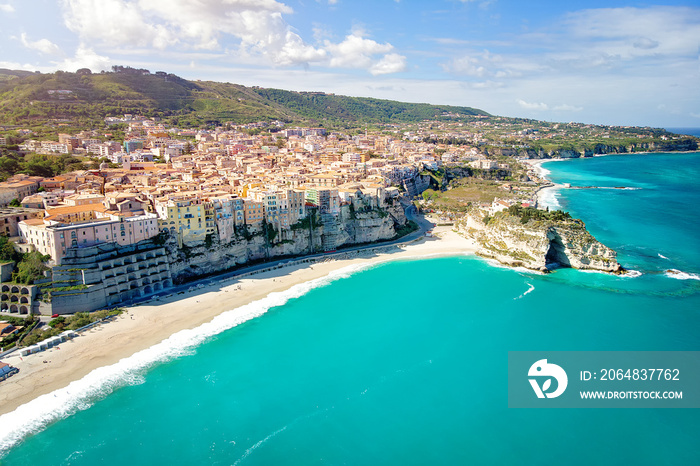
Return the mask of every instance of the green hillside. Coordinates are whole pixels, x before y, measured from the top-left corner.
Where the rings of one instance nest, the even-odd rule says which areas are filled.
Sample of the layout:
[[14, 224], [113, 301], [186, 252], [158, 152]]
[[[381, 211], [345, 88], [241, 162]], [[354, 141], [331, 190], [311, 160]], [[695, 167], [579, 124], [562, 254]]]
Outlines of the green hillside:
[[245, 123], [263, 120], [282, 120], [288, 122], [309, 122], [331, 126], [335, 125], [419, 121], [446, 113], [466, 115], [488, 115], [483, 111], [467, 107], [406, 103], [368, 98], [361, 98], [315, 93], [301, 93], [274, 89], [252, 88], [228, 83], [188, 81], [171, 74], [160, 72], [153, 74], [147, 71], [114, 66], [114, 72], [94, 74], [87, 70], [80, 70], [76, 73], [60, 72], [45, 74], [0, 69], [0, 124], [31, 126], [52, 122], [80, 127], [98, 124], [106, 117], [129, 113], [163, 118], [182, 126], [195, 126], [211, 122], [224, 122]]

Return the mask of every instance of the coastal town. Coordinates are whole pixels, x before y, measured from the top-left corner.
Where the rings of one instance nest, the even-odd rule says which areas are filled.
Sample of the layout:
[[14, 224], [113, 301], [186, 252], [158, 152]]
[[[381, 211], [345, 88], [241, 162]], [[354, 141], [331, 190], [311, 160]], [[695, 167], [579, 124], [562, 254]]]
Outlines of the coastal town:
[[[25, 355], [48, 350], [75, 337], [74, 331], [117, 318], [126, 306], [157, 301], [203, 287], [187, 283], [225, 273], [239, 278], [278, 267], [330, 260], [351, 261], [365, 250], [374, 257], [421, 240], [420, 254], [436, 250], [463, 250], [507, 264], [545, 273], [559, 266], [624, 273], [614, 251], [597, 242], [581, 223], [566, 214], [539, 210], [538, 192], [551, 186], [537, 164], [541, 160], [657, 150], [697, 149], [697, 140], [651, 128], [615, 127], [494, 117], [466, 107], [458, 111], [433, 109], [432, 118], [415, 121], [339, 125], [266, 119], [248, 123], [229, 121], [177, 125], [178, 118], [126, 113], [82, 125], [70, 118], [47, 119], [40, 123], [0, 125], [0, 323], [3, 333], [0, 348]], [[105, 77], [125, 76], [186, 83], [178, 77], [125, 68]], [[70, 89], [50, 90], [41, 105], [64, 105], [77, 99]], [[301, 98], [335, 98], [322, 93], [291, 93]]]
[[[83, 130], [72, 135], [56, 129], [57, 138], [32, 138], [35, 131], [15, 128], [12, 133], [21, 138], [14, 148], [19, 154], [43, 154], [53, 159], [69, 156], [83, 168], [45, 177], [20, 172], [0, 183], [1, 233], [18, 254], [35, 253], [46, 265], [19, 277], [16, 262], [2, 264], [1, 312], [10, 315], [48, 315], [87, 312], [116, 306], [163, 292], [176, 284], [276, 257], [293, 257], [396, 238], [418, 228], [408, 221], [403, 210], [413, 205], [436, 213], [452, 223], [456, 214], [473, 205], [485, 210], [479, 215], [493, 215], [512, 206], [537, 207], [536, 191], [544, 185], [533, 166], [521, 162], [551, 156], [568, 156], [535, 150], [533, 145], [584, 131], [602, 138], [616, 133], [609, 127], [604, 135], [596, 125], [548, 125], [527, 121], [476, 116], [465, 120], [461, 114], [443, 114], [439, 118], [415, 124], [387, 124], [371, 130], [329, 130], [323, 127], [293, 126], [277, 120], [235, 125], [233, 122], [203, 129], [178, 128], [156, 118], [128, 114], [106, 118], [102, 130]], [[654, 137], [652, 129], [638, 131], [637, 139]], [[0, 145], [18, 141], [3, 136]], [[460, 197], [465, 191], [477, 194]]]
[[261, 0], [0, 0], [0, 291], [0, 465], [192, 465], [435, 464], [647, 464], [700, 465], [699, 418], [683, 408], [700, 408], [697, 383], [700, 311], [700, 218], [692, 214], [700, 201], [700, 103], [699, 72], [700, 2], [573, 2]]
[[[16, 174], [0, 184], [0, 203], [4, 229], [2, 233], [19, 253], [39, 252], [49, 267], [40, 277], [13, 283], [13, 263], [3, 265], [2, 312], [12, 315], [59, 314], [89, 311], [152, 295], [197, 275], [177, 273], [172, 262], [173, 250], [181, 253], [199, 247], [220, 250], [245, 242], [247, 251], [212, 273], [253, 261], [331, 251], [345, 245], [391, 239], [410, 230], [403, 209], [432, 183], [428, 171], [451, 165], [464, 165], [509, 176], [511, 166], [489, 159], [475, 147], [416, 141], [411, 132], [347, 134], [318, 127], [290, 127], [278, 121], [222, 126], [208, 130], [179, 129], [135, 114], [106, 120], [106, 132], [86, 131], [71, 135], [59, 133], [56, 141], [26, 139], [18, 146], [19, 151], [60, 157], [60, 153], [82, 157], [98, 167], [47, 177]], [[124, 141], [107, 140], [114, 124], [124, 128]], [[342, 230], [354, 221], [352, 238]], [[165, 242], [172, 246], [169, 254]]]

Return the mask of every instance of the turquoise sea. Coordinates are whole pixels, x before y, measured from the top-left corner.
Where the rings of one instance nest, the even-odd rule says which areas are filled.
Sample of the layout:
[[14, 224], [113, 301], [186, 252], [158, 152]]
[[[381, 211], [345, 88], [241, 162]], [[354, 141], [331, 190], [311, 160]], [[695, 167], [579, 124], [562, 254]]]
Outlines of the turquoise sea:
[[208, 464], [223, 465], [402, 464], [649, 464], [700, 465], [700, 415], [693, 409], [602, 409], [520, 410], [507, 408], [507, 351], [525, 350], [700, 350], [700, 216], [700, 154], [654, 154], [616, 156], [544, 164], [553, 180], [578, 186], [623, 187], [640, 189], [561, 189], [556, 202], [585, 221], [596, 238], [619, 251], [619, 262], [642, 275], [622, 277], [564, 269], [545, 276], [500, 267], [476, 257], [458, 257], [392, 262], [314, 282], [248, 307], [247, 313], [260, 316], [236, 325], [238, 318], [225, 316], [94, 377], [87, 398], [77, 397], [84, 389], [56, 394], [57, 403], [32, 406], [30, 423], [8, 415], [0, 417], [0, 443], [5, 450], [1, 465], [96, 465]]

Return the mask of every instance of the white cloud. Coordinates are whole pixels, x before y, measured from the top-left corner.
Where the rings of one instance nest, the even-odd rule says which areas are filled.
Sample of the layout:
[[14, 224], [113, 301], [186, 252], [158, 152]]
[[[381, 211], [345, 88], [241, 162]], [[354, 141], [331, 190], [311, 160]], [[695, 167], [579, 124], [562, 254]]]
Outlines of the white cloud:
[[[683, 7], [650, 7], [646, 8], [607, 8], [583, 10], [569, 13], [543, 30], [518, 34], [510, 45], [491, 45], [495, 50], [502, 50], [502, 54], [493, 57], [474, 51], [461, 52], [450, 60], [443, 63], [442, 67], [446, 72], [459, 76], [499, 79], [512, 78], [536, 78], [544, 73], [565, 76], [578, 76], [602, 73], [636, 76], [667, 73], [673, 67], [686, 66], [692, 61], [697, 62], [700, 36], [700, 9]], [[458, 39], [442, 38], [432, 40], [444, 46], [459, 45]]]
[[563, 112], [579, 112], [583, 110], [583, 107], [579, 107], [566, 104], [562, 104], [554, 107], [553, 108], [554, 111]]
[[37, 66], [30, 64], [26, 63], [24, 64], [17, 62], [0, 61], [0, 68], [3, 68], [15, 70], [40, 71], [44, 71]]
[[400, 55], [395, 53], [391, 53], [386, 55], [378, 62], [373, 65], [369, 70], [372, 75], [379, 75], [388, 74], [405, 71], [406, 67], [406, 57]]
[[82, 68], [88, 68], [94, 71], [110, 70], [111, 66], [111, 62], [109, 58], [98, 54], [91, 48], [81, 44], [78, 48], [74, 57], [68, 58], [61, 62], [56, 64], [57, 68], [61, 70], [74, 72], [75, 71]]
[[[392, 52], [394, 48], [391, 44], [387, 43], [382, 44], [364, 37], [364, 31], [356, 30], [339, 43], [333, 43], [327, 40], [324, 43], [324, 47], [330, 54], [329, 66], [339, 68], [353, 68], [368, 69], [374, 75], [389, 74], [406, 70], [406, 57]], [[378, 54], [382, 57], [377, 58]]]
[[518, 99], [517, 102], [520, 106], [524, 108], [529, 110], [533, 110], [544, 111], [549, 110], [549, 106], [545, 103], [539, 102], [541, 103], [530, 103], [525, 101], [521, 99]]
[[444, 70], [455, 74], [479, 77], [484, 77], [487, 73], [486, 68], [481, 64], [479, 59], [469, 56], [462, 57], [453, 59], [450, 63], [441, 65]]
[[164, 49], [174, 45], [211, 50], [220, 48], [222, 37], [230, 36], [239, 40], [241, 53], [263, 54], [275, 64], [286, 65], [323, 59], [326, 54], [304, 43], [282, 18], [282, 13], [293, 13], [291, 8], [274, 0], [201, 0], [197, 2], [186, 0], [138, 0], [131, 2], [124, 0], [63, 0], [65, 7], [65, 25], [85, 40], [96, 40], [106, 46], [137, 46]]
[[518, 56], [511, 56], [505, 57], [499, 54], [494, 54], [487, 50], [480, 52], [472, 52], [466, 55], [454, 58], [450, 61], [441, 65], [444, 71], [459, 76], [465, 76], [481, 78], [492, 78], [501, 79], [518, 77], [529, 71], [542, 70], [542, 65], [530, 62], [525, 58]]
[[155, 47], [161, 49], [177, 41], [176, 36], [162, 24], [153, 24], [145, 21], [144, 12], [136, 2], [128, 2], [124, 0], [62, 0], [65, 12], [64, 17], [64, 22], [67, 28], [77, 33], [82, 40], [91, 42], [96, 41], [105, 45], [130, 45]]
[[380, 44], [373, 40], [362, 37], [361, 33], [356, 32], [347, 36], [342, 42], [335, 44], [328, 41], [325, 42], [325, 48], [331, 53], [330, 67], [358, 68], [368, 68], [372, 66], [372, 56], [378, 54], [386, 53], [390, 52], [394, 47], [389, 44]]
[[0, 4], [0, 11], [7, 13], [12, 13], [16, 11], [14, 7], [10, 4]]
[[[114, 47], [153, 47], [163, 50], [176, 46], [181, 49], [219, 50], [226, 46], [227, 52], [244, 61], [262, 58], [277, 66], [316, 64], [336, 67], [365, 69], [376, 75], [405, 70], [405, 57], [393, 53], [393, 46], [365, 38], [363, 32], [356, 31], [337, 44], [325, 38], [320, 47], [306, 43], [290, 26], [281, 15], [294, 12], [290, 7], [275, 0], [200, 0], [196, 2], [188, 0], [63, 0], [66, 26], [78, 34], [83, 42], [96, 42], [100, 45]], [[316, 41], [329, 34], [319, 30], [315, 32]]]
[[30, 49], [35, 50], [45, 55], [62, 55], [62, 51], [58, 46], [47, 39], [42, 39], [35, 41], [30, 41], [25, 33], [22, 33], [20, 39], [22, 43], [25, 47]]
[[700, 32], [700, 9], [675, 6], [655, 6], [647, 8], [606, 8], [577, 11], [566, 16], [564, 21], [571, 48], [587, 48], [596, 53], [604, 53], [608, 55], [616, 55], [625, 60], [646, 56], [671, 55], [680, 56], [697, 55]]

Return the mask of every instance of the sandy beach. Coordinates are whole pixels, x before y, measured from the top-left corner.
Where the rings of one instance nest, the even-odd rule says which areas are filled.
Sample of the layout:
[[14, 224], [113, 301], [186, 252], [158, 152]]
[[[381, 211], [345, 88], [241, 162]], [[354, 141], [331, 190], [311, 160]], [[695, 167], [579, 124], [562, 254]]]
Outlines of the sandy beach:
[[397, 246], [375, 252], [367, 251], [346, 254], [348, 258], [330, 259], [318, 263], [288, 266], [244, 278], [223, 279], [208, 286], [178, 293], [129, 308], [114, 321], [100, 325], [57, 347], [40, 353], [22, 357], [16, 352], [2, 360], [20, 369], [19, 373], [0, 384], [0, 414], [12, 412], [18, 407], [40, 396], [65, 387], [72, 382], [81, 379], [96, 369], [114, 364], [125, 358], [159, 343], [179, 331], [194, 328], [211, 321], [217, 315], [263, 298], [272, 292], [284, 291], [297, 284], [326, 276], [333, 271], [356, 264], [370, 264], [394, 260], [402, 260], [427, 256], [472, 254], [476, 249], [473, 243], [457, 234], [448, 227], [439, 227], [434, 230], [435, 236], [418, 240], [406, 245]]

